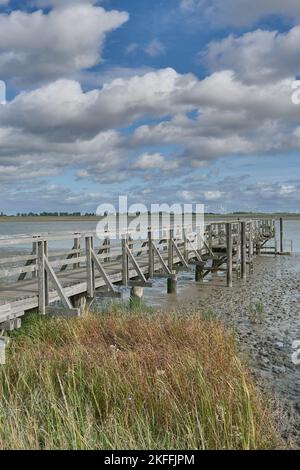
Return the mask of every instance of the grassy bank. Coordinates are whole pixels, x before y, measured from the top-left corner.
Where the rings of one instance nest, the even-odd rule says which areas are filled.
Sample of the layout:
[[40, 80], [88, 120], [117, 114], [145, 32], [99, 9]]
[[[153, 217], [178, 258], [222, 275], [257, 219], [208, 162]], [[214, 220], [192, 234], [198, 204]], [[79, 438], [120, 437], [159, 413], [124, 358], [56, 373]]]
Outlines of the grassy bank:
[[15, 335], [8, 351], [7, 365], [0, 369], [0, 448], [27, 449], [39, 448], [56, 449], [242, 449], [274, 448], [279, 442], [265, 405], [237, 356], [234, 338], [225, 331], [223, 326], [212, 320], [193, 317], [162, 316], [153, 314], [119, 314], [114, 312], [106, 315], [88, 315], [76, 320], [52, 320], [34, 316], [28, 319], [21, 331]]

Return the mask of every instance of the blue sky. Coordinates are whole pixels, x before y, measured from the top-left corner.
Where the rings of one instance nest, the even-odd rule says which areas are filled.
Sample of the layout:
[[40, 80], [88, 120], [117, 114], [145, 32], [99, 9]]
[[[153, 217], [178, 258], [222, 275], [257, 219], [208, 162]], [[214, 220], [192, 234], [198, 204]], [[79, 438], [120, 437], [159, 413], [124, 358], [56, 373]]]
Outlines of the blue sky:
[[300, 74], [300, 6], [299, 1], [255, 0], [105, 0], [98, 2], [90, 0], [40, 0], [16, 1], [0, 0], [0, 77], [7, 85], [7, 104], [0, 106], [0, 189], [2, 193], [0, 211], [11, 213], [26, 211], [72, 211], [95, 212], [99, 204], [114, 202], [119, 195], [128, 194], [131, 203], [204, 203], [208, 211], [256, 210], [271, 211], [298, 211], [300, 199], [299, 151], [300, 145], [299, 107], [292, 103], [292, 83]]

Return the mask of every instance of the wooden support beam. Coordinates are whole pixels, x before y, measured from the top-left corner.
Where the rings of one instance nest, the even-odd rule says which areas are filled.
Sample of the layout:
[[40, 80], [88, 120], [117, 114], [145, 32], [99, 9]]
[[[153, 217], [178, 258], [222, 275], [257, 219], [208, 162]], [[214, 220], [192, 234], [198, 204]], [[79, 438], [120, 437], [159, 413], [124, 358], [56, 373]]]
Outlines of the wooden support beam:
[[64, 290], [55, 273], [48, 260], [44, 254], [44, 264], [46, 272], [49, 277], [50, 280], [54, 286], [59, 296], [64, 308], [68, 310], [73, 308], [71, 302], [67, 296], [65, 294]]
[[45, 315], [46, 313], [45, 309], [47, 305], [46, 300], [48, 297], [48, 295], [46, 295], [46, 290], [48, 287], [46, 280], [45, 262], [44, 249], [44, 243], [45, 242], [42, 241], [38, 242], [38, 308], [39, 312], [41, 315]]
[[128, 261], [127, 242], [127, 237], [124, 237], [122, 240], [122, 283], [124, 286], [128, 286], [129, 278], [129, 265]]
[[167, 283], [167, 293], [170, 294], [176, 294], [177, 290], [177, 274], [176, 272], [172, 272], [168, 278]]
[[284, 233], [283, 222], [283, 218], [280, 218], [280, 253], [283, 253], [284, 251]]
[[226, 227], [226, 238], [227, 258], [227, 286], [231, 288], [233, 285], [232, 277], [233, 263], [232, 250], [233, 246], [232, 233], [232, 224], [227, 222]]
[[187, 262], [181, 252], [175, 240], [172, 240], [173, 247], [178, 256], [181, 261], [181, 262], [186, 269], [190, 270], [190, 268]]
[[173, 270], [174, 259], [173, 244], [174, 235], [174, 231], [172, 228], [169, 233], [168, 248], [168, 266], [171, 271]]
[[163, 268], [166, 273], [166, 274], [170, 275], [172, 273], [171, 271], [165, 262], [160, 252], [153, 242], [152, 243], [152, 244], [154, 252], [158, 257]]
[[94, 292], [95, 278], [94, 267], [92, 259], [92, 236], [91, 238], [90, 236], [85, 238], [86, 256], [87, 281], [87, 295], [90, 299], [94, 297]]
[[152, 238], [152, 232], [153, 231], [149, 230], [148, 235], [148, 271], [149, 277], [150, 279], [154, 277], [154, 254]]
[[91, 249], [91, 253], [92, 259], [94, 263], [96, 268], [97, 268], [105, 282], [106, 286], [108, 289], [113, 295], [114, 296], [118, 293], [114, 287], [114, 286], [106, 272], [101, 262], [93, 249]]
[[127, 255], [127, 260], [130, 260], [136, 272], [142, 283], [149, 286], [152, 283], [147, 282], [147, 281], [141, 269], [132, 252], [126, 240], [125, 247]]
[[246, 269], [247, 257], [247, 250], [246, 231], [246, 222], [244, 221], [242, 222], [241, 223], [241, 275], [243, 279], [246, 279], [247, 275]]
[[6, 361], [6, 348], [9, 342], [9, 338], [8, 337], [0, 336], [0, 365], [5, 365]]

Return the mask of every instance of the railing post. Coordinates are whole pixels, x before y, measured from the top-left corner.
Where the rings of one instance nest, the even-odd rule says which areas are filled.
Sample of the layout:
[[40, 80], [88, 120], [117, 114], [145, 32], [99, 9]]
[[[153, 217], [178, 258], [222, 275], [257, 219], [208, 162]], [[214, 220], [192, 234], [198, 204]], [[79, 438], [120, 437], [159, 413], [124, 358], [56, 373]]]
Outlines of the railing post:
[[48, 297], [48, 293], [47, 274], [45, 270], [45, 262], [44, 258], [45, 250], [45, 245], [43, 241], [39, 241], [38, 244], [38, 305], [39, 315], [46, 315], [46, 309]]
[[212, 226], [211, 223], [208, 227], [208, 240], [207, 240], [209, 248], [210, 248], [211, 251], [212, 249]]
[[187, 239], [186, 230], [187, 229], [183, 228], [183, 234], [184, 250], [184, 258], [187, 263], [189, 262], [189, 255]]
[[94, 296], [94, 269], [91, 250], [92, 250], [92, 237], [89, 236], [85, 238], [86, 254], [87, 279], [87, 294], [88, 298], [93, 298]]
[[249, 273], [251, 274], [253, 271], [253, 255], [254, 251], [253, 242], [253, 222], [251, 221], [249, 225], [249, 249], [248, 253], [249, 267]]
[[[74, 241], [74, 250], [76, 250], [79, 252], [75, 254], [75, 258], [79, 258], [80, 256], [80, 252], [79, 254], [80, 248], [80, 240], [79, 238], [75, 238]], [[74, 269], [78, 269], [80, 266], [80, 264], [78, 263], [74, 263], [73, 268]]]
[[171, 271], [173, 270], [174, 259], [173, 242], [172, 244], [174, 237], [174, 231], [172, 228], [169, 233], [168, 253], [168, 266]]
[[[32, 255], [38, 256], [38, 246], [37, 242], [33, 242], [32, 245]], [[37, 273], [38, 265], [37, 258], [33, 263], [36, 267], [36, 272], [35, 270], [32, 274], [32, 279], [36, 279], [38, 276], [38, 271]]]
[[122, 283], [124, 286], [128, 286], [129, 278], [129, 266], [128, 262], [127, 243], [127, 235], [124, 235], [122, 239]]
[[247, 275], [246, 271], [247, 255], [247, 251], [246, 232], [246, 222], [244, 221], [242, 222], [241, 223], [241, 275], [243, 279], [246, 279]]
[[153, 243], [152, 237], [152, 233], [151, 228], [148, 232], [148, 261], [149, 267], [148, 265], [149, 277], [150, 279], [153, 278], [154, 274], [154, 252], [152, 243]]
[[106, 249], [105, 247], [107, 257], [104, 260], [105, 263], [108, 263], [110, 260], [110, 244], [111, 246], [110, 238], [108, 237], [106, 237], [104, 242], [104, 246], [106, 246]]
[[283, 225], [283, 218], [280, 218], [280, 252], [283, 253], [284, 251], [284, 244], [283, 239], [284, 241], [284, 237], [283, 232], [284, 234]]
[[232, 270], [233, 266], [232, 251], [233, 246], [232, 241], [232, 224], [230, 223], [226, 223], [226, 238], [227, 258], [227, 284], [228, 288], [233, 286], [232, 277]]

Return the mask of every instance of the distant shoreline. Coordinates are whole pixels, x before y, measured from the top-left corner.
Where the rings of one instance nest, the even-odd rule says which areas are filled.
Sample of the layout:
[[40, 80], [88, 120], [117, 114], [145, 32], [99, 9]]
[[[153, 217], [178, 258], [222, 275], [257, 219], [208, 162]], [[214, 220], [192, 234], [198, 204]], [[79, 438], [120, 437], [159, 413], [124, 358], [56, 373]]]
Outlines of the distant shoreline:
[[[102, 216], [0, 216], [0, 223], [11, 222], [43, 222], [47, 223], [54, 222], [71, 222], [96, 222], [101, 220]], [[280, 219], [281, 217], [286, 220], [300, 220], [300, 214], [284, 213], [272, 213], [268, 214], [264, 213], [240, 213], [238, 214], [205, 214], [205, 220], [217, 220], [228, 219], [228, 218], [232, 219], [245, 218], [249, 219], [254, 218], [269, 218]], [[130, 214], [130, 217], [134, 217], [134, 215]]]

